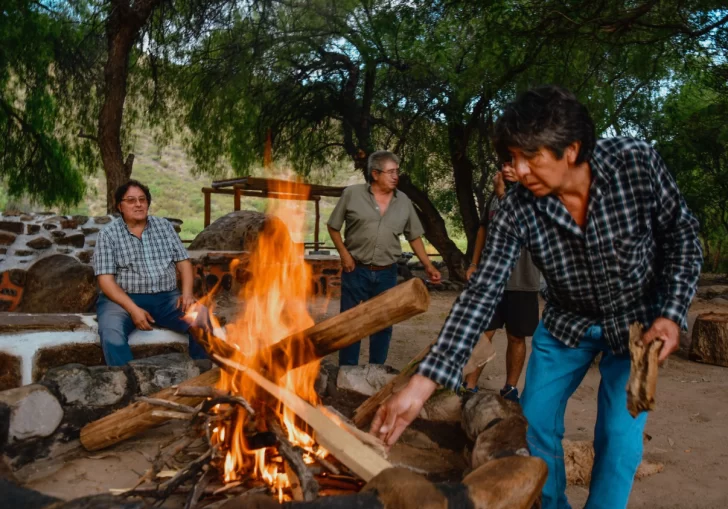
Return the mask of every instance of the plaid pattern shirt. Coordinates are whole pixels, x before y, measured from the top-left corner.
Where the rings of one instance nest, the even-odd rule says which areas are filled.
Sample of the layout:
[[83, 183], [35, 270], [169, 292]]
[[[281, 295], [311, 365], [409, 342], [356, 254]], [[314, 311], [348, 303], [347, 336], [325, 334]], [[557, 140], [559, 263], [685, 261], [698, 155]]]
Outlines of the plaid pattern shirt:
[[448, 388], [458, 389], [462, 371], [480, 334], [490, 321], [522, 246], [528, 249], [547, 283], [543, 324], [552, 335], [570, 347], [576, 347], [587, 328], [594, 324], [601, 324], [606, 342], [615, 355], [628, 352], [629, 324], [637, 320], [648, 327], [656, 317], [666, 317], [685, 329], [688, 306], [695, 293], [702, 260], [697, 221], [688, 209], [672, 177], [658, 154], [648, 143], [628, 138], [599, 139], [589, 162], [592, 174], [586, 226], [582, 231], [558, 198], [552, 195], [538, 198], [521, 185], [515, 185], [501, 202], [501, 207], [491, 222], [484, 252], [476, 272], [453, 306], [436, 343], [417, 369], [419, 373]]
[[123, 218], [117, 218], [99, 232], [95, 249], [93, 262], [96, 276], [106, 274], [114, 274], [116, 283], [127, 293], [147, 294], [171, 291], [177, 288], [176, 268], [175, 263], [190, 258], [172, 224], [164, 218], [149, 216], [144, 230], [140, 239], [130, 232]]

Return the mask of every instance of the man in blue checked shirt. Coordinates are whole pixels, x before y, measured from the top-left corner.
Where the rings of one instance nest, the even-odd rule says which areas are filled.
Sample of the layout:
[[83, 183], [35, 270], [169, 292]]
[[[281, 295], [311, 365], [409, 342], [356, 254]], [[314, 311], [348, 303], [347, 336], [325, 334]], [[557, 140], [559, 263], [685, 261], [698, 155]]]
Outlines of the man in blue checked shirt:
[[[102, 348], [107, 365], [120, 367], [133, 359], [127, 337], [134, 329], [151, 330], [154, 324], [185, 334], [191, 325], [183, 318], [184, 313], [195, 301], [192, 291], [193, 283], [193, 271], [187, 252], [169, 220], [147, 215], [152, 198], [148, 187], [135, 180], [131, 180], [117, 188], [114, 196], [116, 207], [121, 216], [110, 223], [99, 232], [94, 255], [94, 269], [101, 292], [97, 304], [97, 314]], [[195, 359], [206, 358], [205, 351], [189, 336], [189, 355]], [[182, 292], [177, 289], [176, 270], [180, 271]]]
[[530, 90], [506, 106], [495, 127], [494, 142], [498, 154], [513, 165], [520, 183], [508, 192], [490, 225], [490, 230], [478, 268], [452, 308], [437, 341], [405, 389], [380, 406], [371, 429], [392, 445], [415, 417], [438, 384], [455, 390], [459, 387], [462, 370], [478, 338], [492, 316], [522, 247], [526, 248], [547, 282], [544, 315], [534, 334], [522, 400], [523, 411], [529, 423], [527, 435], [531, 453], [547, 462], [549, 473], [543, 492], [543, 508], [568, 508], [562, 444], [566, 403], [583, 379], [596, 354], [603, 353], [599, 367], [602, 378], [598, 394], [598, 413], [594, 436], [595, 458], [586, 508], [625, 508], [642, 454], [642, 434], [647, 414], [632, 418], [626, 408], [626, 386], [630, 371], [628, 325], [637, 321], [648, 327], [642, 341], [662, 340], [661, 362], [677, 349], [680, 328], [686, 329], [686, 313], [696, 290], [702, 259], [697, 223], [662, 160], [649, 143], [628, 138], [596, 139], [594, 125], [586, 109], [570, 92], [552, 85]]

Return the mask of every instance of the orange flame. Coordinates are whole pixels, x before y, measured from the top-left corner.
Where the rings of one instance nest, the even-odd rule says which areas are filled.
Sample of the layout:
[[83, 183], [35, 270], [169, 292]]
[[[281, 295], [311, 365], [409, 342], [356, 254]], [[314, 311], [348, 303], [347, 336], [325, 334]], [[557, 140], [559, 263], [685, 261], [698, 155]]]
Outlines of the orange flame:
[[[308, 310], [312, 294], [311, 269], [304, 259], [304, 245], [293, 241], [292, 237], [300, 238], [305, 224], [305, 201], [269, 199], [267, 213], [276, 217], [268, 221], [259, 235], [255, 250], [250, 253], [245, 269], [249, 275], [240, 292], [241, 311], [239, 319], [225, 327], [226, 342], [242, 354], [238, 361], [258, 371], [265, 367], [269, 378], [313, 404], [319, 403], [313, 386], [320, 366], [316, 361], [292, 370], [296, 356], [302, 354], [291, 349], [286, 355], [289, 365], [277, 365], [272, 358], [259, 358], [273, 345], [285, 338], [293, 337], [291, 344], [304, 339], [296, 335], [314, 324]], [[214, 443], [223, 444], [227, 452], [224, 463], [224, 478], [227, 483], [241, 478], [244, 472], [252, 470], [277, 491], [281, 501], [283, 496], [282, 489], [290, 486], [288, 478], [277, 465], [267, 460], [265, 450], [248, 451], [245, 442], [245, 428], [262, 424], [245, 422], [249, 417], [246, 412], [238, 412], [236, 421], [226, 435], [224, 426], [212, 433]], [[279, 406], [277, 412], [288, 434], [289, 441], [322, 458], [328, 453], [321, 448], [315, 449], [315, 443], [310, 434], [296, 426], [296, 418], [291, 411]], [[223, 371], [218, 387], [241, 395], [251, 402], [269, 398], [264, 392], [240, 374], [232, 376]], [[270, 180], [268, 190], [279, 195], [308, 195], [309, 187], [296, 181]], [[210, 298], [205, 304], [210, 305]]]

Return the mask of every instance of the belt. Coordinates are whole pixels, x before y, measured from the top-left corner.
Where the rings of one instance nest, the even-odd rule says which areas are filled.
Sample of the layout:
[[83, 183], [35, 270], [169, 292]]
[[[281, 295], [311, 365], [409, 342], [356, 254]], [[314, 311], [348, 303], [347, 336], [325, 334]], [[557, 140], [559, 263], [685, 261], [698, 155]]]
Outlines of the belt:
[[383, 270], [390, 269], [392, 268], [394, 264], [384, 265], [386, 266], [381, 266], [356, 262], [356, 265], [374, 271], [379, 271]]

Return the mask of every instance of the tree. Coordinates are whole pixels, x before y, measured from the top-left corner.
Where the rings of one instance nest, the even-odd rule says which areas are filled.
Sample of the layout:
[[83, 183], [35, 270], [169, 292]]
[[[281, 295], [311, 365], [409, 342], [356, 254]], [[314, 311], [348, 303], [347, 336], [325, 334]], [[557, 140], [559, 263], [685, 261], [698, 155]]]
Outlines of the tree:
[[[497, 167], [497, 158], [485, 140], [501, 105], [519, 90], [542, 82], [556, 82], [573, 88], [592, 107], [601, 131], [635, 132], [636, 117], [647, 108], [683, 50], [699, 51], [699, 39], [727, 21], [714, 13], [715, 7], [704, 3], [666, 7], [653, 1], [633, 9], [625, 2], [613, 2], [608, 5], [579, 2], [568, 7], [551, 3], [527, 6], [508, 2], [405, 2], [364, 0], [333, 4], [319, 1], [273, 2], [252, 19], [212, 33], [190, 52], [190, 66], [181, 72], [190, 146], [201, 171], [213, 171], [227, 154], [236, 171], [244, 172], [262, 156], [265, 135], [271, 131], [277, 155], [287, 157], [302, 171], [329, 158], [350, 157], [357, 169], [363, 172], [367, 155], [375, 148], [390, 148], [405, 156], [400, 186], [412, 199], [424, 223], [428, 239], [444, 257], [452, 276], [463, 277], [490, 176]], [[453, 244], [435, 202], [456, 204], [453, 215], [459, 218], [470, 243], [465, 254]]]
[[69, 205], [79, 202], [85, 194], [83, 175], [92, 171], [92, 159], [88, 142], [78, 138], [68, 120], [75, 108], [77, 98], [83, 85], [83, 75], [76, 74], [72, 69], [80, 67], [85, 57], [78, 49], [85, 43], [82, 27], [65, 12], [50, 12], [38, 8], [37, 3], [26, 0], [15, 0], [0, 11], [0, 127], [3, 133], [0, 137], [0, 178], [6, 181], [10, 195], [17, 196], [28, 193], [46, 205], [57, 204]]

